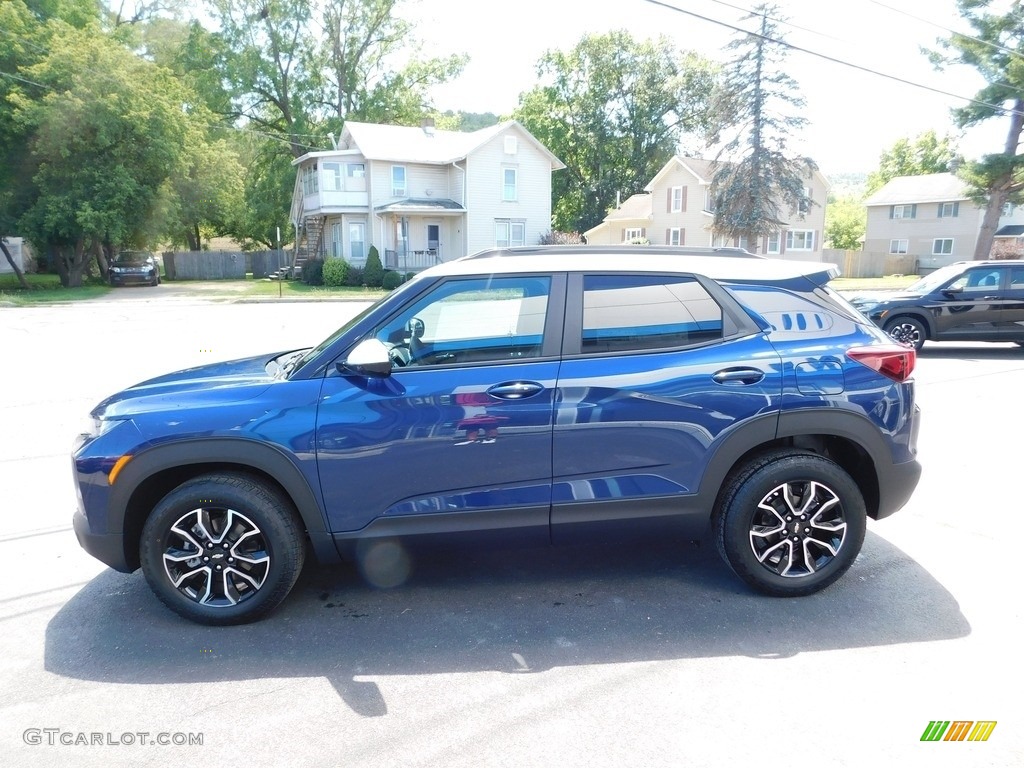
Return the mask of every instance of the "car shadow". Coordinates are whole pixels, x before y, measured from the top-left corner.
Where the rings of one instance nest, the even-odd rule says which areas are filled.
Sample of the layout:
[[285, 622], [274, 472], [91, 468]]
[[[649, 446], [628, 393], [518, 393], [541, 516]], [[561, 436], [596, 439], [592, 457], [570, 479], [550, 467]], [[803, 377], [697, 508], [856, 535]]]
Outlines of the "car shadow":
[[410, 577], [400, 586], [381, 590], [364, 582], [353, 567], [307, 568], [287, 601], [262, 622], [214, 629], [193, 624], [166, 610], [150, 592], [142, 575], [104, 571], [73, 597], [48, 623], [45, 641], [45, 670], [71, 678], [127, 684], [186, 683], [276, 677], [325, 676], [352, 710], [366, 717], [387, 715], [388, 707], [378, 686], [363, 676], [435, 674], [488, 671], [527, 674], [564, 666], [728, 656], [786, 658], [804, 652], [952, 639], [970, 634], [970, 627], [951, 594], [918, 564], [886, 540], [869, 532], [862, 554], [842, 580], [820, 594], [798, 599], [769, 598], [751, 592], [705, 547], [683, 553], [672, 543], [630, 547], [600, 545], [475, 553], [461, 549], [416, 555]]

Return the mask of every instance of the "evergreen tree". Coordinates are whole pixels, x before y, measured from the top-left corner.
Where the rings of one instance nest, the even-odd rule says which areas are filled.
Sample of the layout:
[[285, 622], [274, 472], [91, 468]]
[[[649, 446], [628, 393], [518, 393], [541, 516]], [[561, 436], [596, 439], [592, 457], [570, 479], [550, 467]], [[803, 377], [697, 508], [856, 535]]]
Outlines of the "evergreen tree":
[[711, 192], [714, 203], [714, 231], [732, 237], [744, 237], [755, 252], [760, 237], [779, 230], [787, 215], [805, 211], [813, 204], [807, 194], [807, 182], [816, 166], [809, 158], [788, 158], [786, 151], [790, 135], [805, 125], [806, 119], [796, 113], [806, 105], [795, 81], [781, 69], [787, 52], [780, 39], [777, 23], [780, 19], [775, 6], [759, 5], [744, 21], [757, 20], [758, 31], [735, 39], [727, 47], [735, 56], [727, 63], [718, 102], [723, 134], [732, 134], [716, 156]]

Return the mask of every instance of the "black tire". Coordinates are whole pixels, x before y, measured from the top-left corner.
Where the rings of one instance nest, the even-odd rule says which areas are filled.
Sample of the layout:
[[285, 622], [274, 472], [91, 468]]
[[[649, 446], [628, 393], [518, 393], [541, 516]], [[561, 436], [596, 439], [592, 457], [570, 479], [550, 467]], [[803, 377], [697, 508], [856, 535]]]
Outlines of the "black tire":
[[293, 505], [276, 490], [244, 474], [217, 473], [194, 478], [177, 487], [158, 503], [145, 523], [140, 544], [141, 567], [152, 590], [165, 605], [187, 619], [206, 625], [228, 625], [255, 621], [274, 609], [289, 593], [301, 571], [305, 557], [305, 535]]
[[921, 321], [908, 315], [894, 317], [886, 323], [884, 327], [885, 332], [896, 341], [911, 346], [916, 350], [920, 351], [927, 339], [927, 330]]
[[866, 530], [866, 508], [858, 486], [844, 470], [832, 461], [816, 454], [787, 449], [763, 455], [732, 475], [727, 484], [714, 518], [716, 543], [723, 558], [736, 574], [754, 589], [772, 596], [803, 596], [817, 592], [833, 583], [848, 570], [860, 552]]

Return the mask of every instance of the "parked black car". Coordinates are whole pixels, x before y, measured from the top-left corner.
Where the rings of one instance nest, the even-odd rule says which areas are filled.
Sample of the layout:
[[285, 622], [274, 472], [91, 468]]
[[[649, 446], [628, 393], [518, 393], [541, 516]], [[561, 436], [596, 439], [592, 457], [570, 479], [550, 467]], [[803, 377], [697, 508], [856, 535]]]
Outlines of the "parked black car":
[[160, 270], [155, 257], [152, 253], [137, 251], [127, 251], [120, 253], [110, 266], [108, 277], [110, 285], [114, 286], [134, 284], [142, 284], [156, 286], [160, 284]]
[[920, 349], [926, 341], [1012, 341], [1024, 347], [1024, 260], [959, 262], [942, 268], [922, 278], [904, 290], [886, 294], [864, 295], [851, 299], [851, 303], [894, 339]]

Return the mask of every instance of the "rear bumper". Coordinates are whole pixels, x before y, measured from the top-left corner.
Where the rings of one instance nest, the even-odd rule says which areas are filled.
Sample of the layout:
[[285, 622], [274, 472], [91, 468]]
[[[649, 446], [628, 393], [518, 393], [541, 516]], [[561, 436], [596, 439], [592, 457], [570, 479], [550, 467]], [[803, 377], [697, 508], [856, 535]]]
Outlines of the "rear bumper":
[[[879, 507], [875, 519], [885, 518], [902, 508], [907, 502], [918, 485], [922, 470], [921, 466], [915, 458], [910, 461], [891, 465], [879, 478]], [[913, 420], [909, 442], [910, 453], [915, 456], [920, 423], [920, 408], [915, 405], [913, 411]]]

